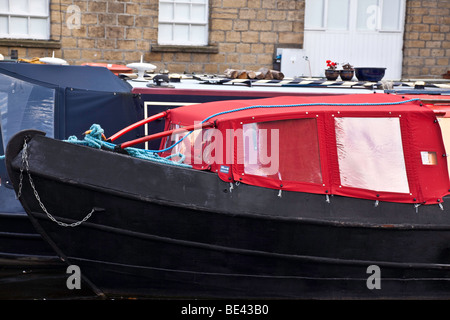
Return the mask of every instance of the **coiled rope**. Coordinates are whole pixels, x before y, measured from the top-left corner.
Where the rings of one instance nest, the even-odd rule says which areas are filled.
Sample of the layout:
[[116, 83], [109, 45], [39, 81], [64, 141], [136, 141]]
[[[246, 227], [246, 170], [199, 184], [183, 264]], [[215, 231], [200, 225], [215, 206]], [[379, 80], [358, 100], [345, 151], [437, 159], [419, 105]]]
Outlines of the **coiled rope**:
[[[80, 140], [75, 136], [70, 136], [66, 141], [75, 144], [87, 146], [98, 149], [107, 149], [113, 151], [117, 145], [103, 140], [102, 138], [104, 131], [99, 124], [93, 124], [90, 128], [90, 132], [84, 136], [84, 140]], [[185, 159], [185, 155], [179, 154], [181, 153], [171, 155], [167, 157], [162, 157], [153, 151], [142, 149], [129, 147], [124, 149], [129, 155], [138, 158], [152, 161], [161, 163], [174, 165], [184, 167], [192, 168], [192, 166], [187, 164], [183, 163]], [[172, 161], [171, 159], [177, 156], [181, 158], [176, 161]]]

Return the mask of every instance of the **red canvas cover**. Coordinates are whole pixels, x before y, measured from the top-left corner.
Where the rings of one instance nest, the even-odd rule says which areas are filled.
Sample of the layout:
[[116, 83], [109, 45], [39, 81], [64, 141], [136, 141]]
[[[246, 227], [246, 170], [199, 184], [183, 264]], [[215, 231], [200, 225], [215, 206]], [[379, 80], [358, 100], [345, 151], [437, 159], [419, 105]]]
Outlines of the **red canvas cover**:
[[[255, 168], [244, 163], [249, 152], [243, 143], [239, 143], [240, 138], [232, 145], [233, 151], [230, 158], [229, 147], [224, 145], [222, 162], [194, 164], [195, 168], [208, 169], [219, 174], [224, 181], [237, 181], [253, 185], [281, 190], [339, 195], [384, 201], [390, 201], [423, 204], [440, 203], [450, 188], [445, 150], [440, 129], [433, 111], [422, 105], [420, 101], [408, 101], [400, 96], [385, 94], [360, 94], [354, 95], [305, 97], [293, 96], [248, 100], [217, 101], [173, 109], [169, 111], [166, 129], [175, 124], [182, 126], [190, 125], [206, 120], [215, 124], [215, 128], [225, 136], [228, 130], [232, 132], [239, 132], [249, 126], [256, 126], [260, 129], [279, 128], [278, 137], [280, 142], [279, 146], [268, 147], [267, 156], [275, 148], [280, 155], [279, 159], [280, 171], [266, 172], [264, 166], [254, 164]], [[374, 132], [386, 141], [380, 143], [368, 136], [368, 142], [351, 142], [352, 134], [340, 132], [340, 126], [346, 129], [359, 126], [368, 132]], [[404, 181], [391, 188], [389, 184], [390, 170], [395, 174], [395, 167], [403, 165], [404, 175], [398, 174]], [[389, 135], [384, 129], [385, 124], [397, 133], [398, 145], [394, 147], [387, 144], [386, 140]], [[352, 167], [352, 161], [358, 160], [359, 155], [360, 174], [355, 166], [355, 174], [348, 172]], [[365, 173], [364, 166], [365, 162], [369, 165], [378, 165], [376, 169], [367, 168], [368, 172], [372, 171], [372, 175]], [[358, 154], [358, 150], [369, 150], [369, 154]], [[378, 143], [373, 151], [369, 149], [374, 143], [371, 139]], [[366, 177], [366, 181], [359, 181], [359, 174]], [[350, 157], [347, 153], [352, 151], [353, 145], [356, 151]], [[363, 140], [368, 134], [363, 132], [361, 136]], [[307, 170], [312, 171], [312, 176], [308, 176]], [[313, 134], [311, 130], [317, 130], [317, 134]], [[386, 164], [386, 169], [379, 165]], [[288, 157], [292, 153], [296, 157]]]

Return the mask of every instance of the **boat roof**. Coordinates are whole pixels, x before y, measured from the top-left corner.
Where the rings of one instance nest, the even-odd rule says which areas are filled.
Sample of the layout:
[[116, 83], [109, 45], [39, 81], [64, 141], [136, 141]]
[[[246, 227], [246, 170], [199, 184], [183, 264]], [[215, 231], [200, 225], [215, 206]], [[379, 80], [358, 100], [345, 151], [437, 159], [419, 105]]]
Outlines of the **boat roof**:
[[361, 112], [387, 112], [394, 111], [399, 112], [417, 110], [415, 111], [433, 112], [428, 108], [422, 108], [420, 99], [407, 99], [401, 96], [389, 94], [376, 93], [369, 95], [361, 95], [315, 96], [285, 96], [270, 98], [247, 100], [218, 101], [181, 107], [169, 110], [169, 116], [170, 122], [182, 125], [190, 125], [200, 121], [206, 121], [218, 123], [225, 121], [238, 121], [246, 118], [258, 116], [260, 119], [267, 118], [288, 118], [301, 110], [303, 111], [330, 112], [336, 111]]
[[0, 65], [0, 72], [20, 79], [25, 81], [34, 82], [42, 82], [56, 86], [80, 89], [94, 91], [117, 92], [131, 92], [131, 86], [126, 82], [122, 80], [109, 70], [103, 67], [85, 66], [61, 65], [31, 64], [29, 63], [3, 62]]

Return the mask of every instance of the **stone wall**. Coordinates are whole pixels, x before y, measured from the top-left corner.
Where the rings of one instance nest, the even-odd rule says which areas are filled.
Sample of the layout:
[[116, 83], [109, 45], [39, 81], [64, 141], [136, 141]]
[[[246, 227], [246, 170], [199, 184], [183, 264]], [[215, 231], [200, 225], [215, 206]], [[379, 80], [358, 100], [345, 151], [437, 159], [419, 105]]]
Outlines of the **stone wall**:
[[[88, 62], [104, 62], [122, 64], [138, 61], [141, 56], [149, 52], [151, 43], [157, 38], [158, 1], [137, 0], [127, 1], [61, 0], [62, 6], [60, 11], [57, 4], [52, 5], [52, 34], [61, 33], [61, 57], [71, 64], [80, 64]], [[70, 5], [76, 5], [80, 8], [81, 20], [81, 26], [69, 28], [68, 23], [74, 13], [66, 11]], [[52, 0], [52, 4], [60, 1]]]
[[303, 41], [304, 1], [292, 0], [210, 0], [210, 46], [217, 46], [217, 53], [168, 52], [152, 50], [148, 60], [164, 63], [166, 69], [177, 72], [194, 72], [219, 73], [228, 68], [257, 70], [261, 67], [272, 68], [277, 46], [286, 47], [292, 46], [301, 48]]
[[403, 78], [442, 78], [442, 74], [446, 73], [450, 68], [450, 0], [407, 0], [404, 42]]

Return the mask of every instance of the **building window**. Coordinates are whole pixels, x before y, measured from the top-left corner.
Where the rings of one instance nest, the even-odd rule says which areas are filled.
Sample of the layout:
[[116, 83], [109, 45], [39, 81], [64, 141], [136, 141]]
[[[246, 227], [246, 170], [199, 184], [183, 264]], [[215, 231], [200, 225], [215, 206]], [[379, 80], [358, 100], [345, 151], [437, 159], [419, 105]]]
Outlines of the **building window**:
[[208, 44], [208, 0], [159, 0], [159, 18], [158, 45], [182, 45], [203, 46]]
[[357, 15], [357, 22], [356, 26], [358, 30], [367, 31], [371, 30], [388, 31], [401, 31], [402, 27], [402, 0], [391, 0], [387, 1], [379, 0], [361, 0], [358, 2]]
[[0, 38], [31, 39], [48, 40], [50, 33], [49, 8], [49, 0], [0, 0]]
[[404, 0], [311, 0], [307, 0], [305, 12], [305, 28], [312, 30], [348, 30], [355, 29], [358, 31], [377, 31], [398, 32], [402, 30], [403, 15], [404, 7]]
[[310, 29], [318, 29], [341, 30], [347, 30], [349, 27], [349, 5], [350, 0], [306, 0], [305, 17], [305, 28]]

